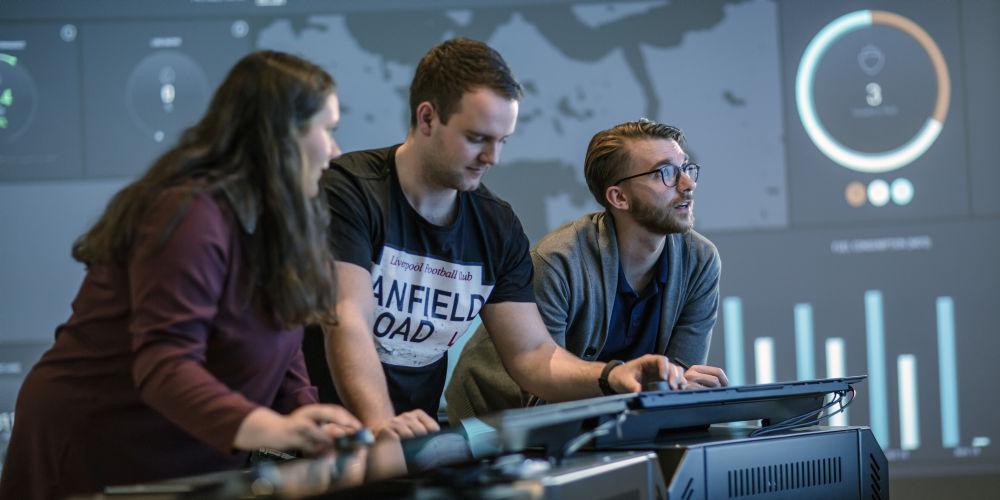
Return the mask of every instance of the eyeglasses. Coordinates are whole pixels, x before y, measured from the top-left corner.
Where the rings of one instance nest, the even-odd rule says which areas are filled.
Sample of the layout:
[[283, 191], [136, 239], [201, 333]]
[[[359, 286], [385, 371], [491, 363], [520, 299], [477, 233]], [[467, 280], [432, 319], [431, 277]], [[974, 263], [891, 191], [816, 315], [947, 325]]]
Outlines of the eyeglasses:
[[611, 185], [617, 185], [626, 180], [651, 174], [658, 173], [661, 181], [666, 187], [675, 187], [679, 182], [681, 173], [686, 174], [692, 181], [697, 182], [700, 170], [700, 165], [693, 163], [688, 163], [681, 167], [668, 163], [666, 163], [652, 170], [629, 176], [620, 179]]

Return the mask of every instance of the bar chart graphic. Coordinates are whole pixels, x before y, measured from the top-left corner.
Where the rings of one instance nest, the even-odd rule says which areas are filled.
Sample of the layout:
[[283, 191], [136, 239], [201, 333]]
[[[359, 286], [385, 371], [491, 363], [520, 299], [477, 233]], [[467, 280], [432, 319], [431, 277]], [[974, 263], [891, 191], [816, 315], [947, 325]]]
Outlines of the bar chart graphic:
[[806, 303], [795, 304], [794, 311], [795, 329], [797, 378], [800, 380], [807, 380], [816, 378], [814, 354], [812, 308], [810, 304]]
[[[859, 303], [864, 315], [864, 336], [868, 418], [865, 422], [852, 422], [847, 411], [832, 416], [830, 425], [868, 424], [883, 448], [913, 451], [925, 446], [921, 427], [920, 400], [934, 395], [921, 392], [923, 386], [918, 369], [923, 363], [936, 364], [940, 405], [941, 447], [952, 449], [961, 447], [960, 404], [958, 393], [958, 365], [956, 354], [955, 302], [951, 296], [939, 296], [932, 302], [936, 315], [937, 359], [920, 359], [913, 353], [898, 354], [893, 364], [886, 354], [886, 323], [883, 291], [872, 289], [865, 291]], [[745, 338], [743, 298], [729, 295], [722, 300], [725, 350], [725, 368], [733, 385], [775, 382], [778, 359], [776, 352], [776, 338], [772, 335]], [[847, 343], [844, 337], [815, 338], [813, 304], [797, 303], [792, 306], [791, 320], [794, 336], [795, 374], [798, 380], [815, 379], [820, 372], [829, 379], [854, 375], [847, 370]], [[752, 346], [753, 380], [747, 379], [744, 346]], [[991, 439], [985, 435], [967, 438], [970, 447], [987, 447]], [[816, 345], [822, 345], [824, 372], [817, 371]], [[890, 368], [894, 369], [896, 396], [890, 396]], [[897, 402], [895, 426], [891, 423], [890, 401]]]
[[942, 413], [942, 445], [947, 448], [952, 448], [959, 445], [959, 411], [957, 389], [957, 369], [956, 358], [954, 304], [951, 297], [939, 297], [936, 302], [937, 318], [940, 383], [941, 388], [940, 397]]
[[916, 357], [911, 354], [904, 354], [897, 357], [897, 367], [899, 394], [898, 393], [899, 405], [900, 444], [900, 449], [908, 451], [918, 449], [920, 445], [919, 417], [917, 383]]
[[775, 371], [774, 339], [771, 337], [757, 337], [754, 342], [755, 370], [755, 384], [766, 384], [776, 382]]
[[[826, 374], [826, 378], [841, 378], [847, 376], [845, 360], [845, 343], [843, 338], [827, 338], [825, 344], [825, 356], [827, 369]], [[831, 417], [829, 424], [836, 426], [844, 426], [848, 425], [848, 409], [845, 410]]]
[[742, 324], [742, 300], [737, 297], [727, 297], [722, 300], [723, 308], [723, 315], [727, 320], [725, 332], [725, 345], [726, 371], [732, 385], [746, 385], [743, 362], [744, 358]]
[[[1000, 473], [1000, 448], [992, 444], [1000, 432], [1000, 392], [995, 389], [1000, 372], [995, 353], [1000, 351], [1000, 267], [996, 257], [1000, 252], [1000, 220], [927, 222], [893, 230], [880, 227], [806, 228], [780, 233], [711, 234], [724, 262], [717, 319], [707, 362], [725, 369], [733, 385], [866, 375], [848, 409], [830, 417], [829, 425], [868, 426], [892, 463], [893, 474], [916, 475], [969, 472]], [[918, 246], [899, 244], [911, 241], [925, 242]]]

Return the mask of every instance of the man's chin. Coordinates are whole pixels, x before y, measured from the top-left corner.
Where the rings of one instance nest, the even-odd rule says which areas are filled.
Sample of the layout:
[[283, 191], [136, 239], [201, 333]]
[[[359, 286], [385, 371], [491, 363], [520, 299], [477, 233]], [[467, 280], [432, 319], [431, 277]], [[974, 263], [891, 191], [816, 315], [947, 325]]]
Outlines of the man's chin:
[[664, 235], [675, 234], [686, 234], [692, 230], [694, 226], [694, 219], [693, 215], [679, 219], [677, 218], [671, 218], [662, 222], [657, 229], [657, 232]]
[[453, 189], [460, 192], [466, 192], [475, 191], [479, 186], [481, 181], [478, 177], [474, 179], [467, 176], [449, 176], [440, 178], [436, 182], [437, 186], [448, 189]]
[[456, 188], [458, 191], [469, 192], [474, 191], [478, 189], [481, 183], [482, 177], [477, 177], [475, 178], [464, 178], [456, 182], [455, 190]]
[[682, 228], [681, 233], [687, 233], [693, 230], [695, 223], [695, 219], [693, 214], [685, 218], [687, 219], [677, 225]]

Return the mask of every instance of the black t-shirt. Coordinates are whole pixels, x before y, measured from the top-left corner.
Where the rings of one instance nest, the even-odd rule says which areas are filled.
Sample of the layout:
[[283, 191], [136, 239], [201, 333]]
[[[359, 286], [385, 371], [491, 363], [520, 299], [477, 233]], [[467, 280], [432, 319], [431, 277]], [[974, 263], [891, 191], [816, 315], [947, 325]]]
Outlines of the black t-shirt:
[[[331, 208], [330, 241], [337, 259], [371, 270], [375, 300], [373, 334], [377, 352], [383, 364], [391, 398], [397, 412], [420, 408], [435, 416], [444, 384], [447, 366], [447, 351], [467, 330], [485, 303], [534, 302], [529, 242], [511, 206], [482, 186], [472, 192], [458, 192], [459, 211], [450, 226], [436, 226], [419, 215], [404, 197], [396, 174], [395, 147], [346, 154], [333, 162], [322, 180]], [[324, 357], [306, 343], [312, 365]], [[324, 397], [336, 392], [314, 378]]]

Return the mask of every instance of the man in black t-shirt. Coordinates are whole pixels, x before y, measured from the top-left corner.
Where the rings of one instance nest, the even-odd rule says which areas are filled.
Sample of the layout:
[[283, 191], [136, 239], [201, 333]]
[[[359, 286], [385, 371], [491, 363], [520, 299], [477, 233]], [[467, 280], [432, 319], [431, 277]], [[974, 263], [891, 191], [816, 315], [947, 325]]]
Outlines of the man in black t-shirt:
[[324, 399], [335, 397], [373, 429], [389, 428], [405, 438], [438, 428], [426, 414], [435, 414], [444, 384], [447, 351], [479, 315], [489, 330], [505, 368], [522, 389], [551, 402], [640, 390], [644, 380], [668, 380], [674, 388], [684, 385], [683, 371], [659, 355], [646, 355], [624, 364], [585, 362], [560, 347], [550, 338], [534, 302], [528, 240], [510, 206], [479, 183], [485, 172], [498, 161], [505, 141], [514, 131], [522, 91], [500, 54], [480, 42], [459, 38], [435, 46], [421, 59], [410, 87], [411, 124], [403, 145], [348, 154], [333, 162], [323, 181], [331, 206], [331, 241], [337, 260], [338, 289], [337, 324], [325, 326], [325, 354], [333, 384], [317, 375], [317, 346], [306, 345], [311, 374]]
[[401, 145], [355, 153], [333, 164], [324, 184], [335, 216], [331, 229], [331, 239], [338, 261], [370, 270], [374, 303], [370, 330], [383, 368], [395, 413], [418, 409], [436, 415], [447, 367], [447, 350], [469, 327], [485, 305], [506, 302], [533, 303], [531, 283], [532, 265], [527, 253], [528, 242], [510, 206], [480, 185], [475, 191], [457, 192], [455, 214], [441, 225], [425, 218], [410, 204], [401, 187], [395, 156]]

